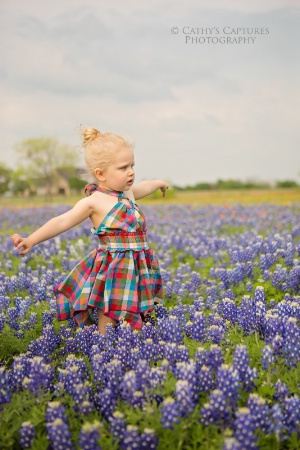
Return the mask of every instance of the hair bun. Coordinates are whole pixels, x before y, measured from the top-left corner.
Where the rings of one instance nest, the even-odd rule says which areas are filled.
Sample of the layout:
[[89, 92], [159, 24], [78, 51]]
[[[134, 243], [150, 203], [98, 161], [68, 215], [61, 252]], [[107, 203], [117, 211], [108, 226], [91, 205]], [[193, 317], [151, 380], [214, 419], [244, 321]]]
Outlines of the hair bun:
[[101, 135], [100, 131], [95, 128], [86, 128], [83, 132], [83, 145], [86, 145], [90, 143], [96, 139]]

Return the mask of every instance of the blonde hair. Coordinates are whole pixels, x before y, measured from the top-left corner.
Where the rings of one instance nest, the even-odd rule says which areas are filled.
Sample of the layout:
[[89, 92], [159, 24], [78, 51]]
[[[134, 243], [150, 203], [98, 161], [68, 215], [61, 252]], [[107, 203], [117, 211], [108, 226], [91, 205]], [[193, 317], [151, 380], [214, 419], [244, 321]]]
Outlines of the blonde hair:
[[91, 177], [95, 178], [94, 172], [96, 168], [106, 169], [112, 162], [112, 158], [118, 147], [128, 147], [133, 149], [133, 143], [123, 137], [111, 132], [102, 133], [97, 129], [88, 127], [81, 130], [82, 138], [82, 144], [85, 153], [86, 173], [82, 174], [82, 177]]

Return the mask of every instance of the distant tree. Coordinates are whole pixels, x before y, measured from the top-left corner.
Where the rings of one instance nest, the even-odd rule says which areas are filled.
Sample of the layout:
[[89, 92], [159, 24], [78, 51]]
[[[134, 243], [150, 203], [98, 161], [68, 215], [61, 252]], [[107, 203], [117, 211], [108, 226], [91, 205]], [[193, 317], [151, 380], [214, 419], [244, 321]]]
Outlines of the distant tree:
[[10, 183], [13, 171], [5, 164], [1, 163], [0, 166], [0, 195], [2, 195], [9, 190], [9, 183]]
[[284, 181], [280, 181], [276, 182], [276, 187], [279, 188], [295, 188], [299, 187], [299, 186], [296, 181], [290, 180], [282, 180]]
[[10, 189], [15, 195], [22, 194], [28, 189], [29, 191], [30, 189], [30, 180], [29, 180], [27, 175], [22, 168], [18, 168], [17, 170], [13, 171], [11, 179], [10, 188]]
[[19, 167], [21, 167], [31, 180], [35, 180], [39, 184], [46, 186], [47, 197], [51, 197], [52, 189], [57, 181], [58, 177], [58, 169], [61, 167], [66, 167], [75, 166], [78, 158], [73, 148], [66, 144], [60, 143], [57, 139], [48, 137], [42, 137], [38, 138], [32, 138], [24, 140], [16, 145], [16, 150], [20, 157], [21, 163], [19, 163]]
[[80, 192], [84, 187], [87, 183], [87, 181], [86, 181], [74, 176], [70, 177], [69, 177], [68, 181], [70, 189], [72, 189], [76, 191], [76, 192]]

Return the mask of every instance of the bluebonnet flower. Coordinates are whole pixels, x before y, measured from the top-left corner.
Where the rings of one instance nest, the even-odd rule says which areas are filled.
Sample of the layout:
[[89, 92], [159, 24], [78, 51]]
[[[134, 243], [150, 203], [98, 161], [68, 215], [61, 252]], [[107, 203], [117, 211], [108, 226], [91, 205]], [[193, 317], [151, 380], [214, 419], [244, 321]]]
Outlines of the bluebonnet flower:
[[179, 380], [176, 382], [175, 389], [175, 393], [177, 400], [178, 410], [180, 414], [184, 417], [185, 417], [190, 414], [193, 410], [195, 406], [195, 402], [193, 398], [194, 398], [192, 387], [187, 380]]
[[223, 352], [220, 346], [216, 344], [211, 344], [210, 349], [205, 351], [206, 355], [205, 362], [205, 364], [215, 371], [219, 368], [224, 361], [224, 357]]
[[28, 320], [29, 324], [28, 325], [28, 329], [34, 328], [36, 326], [37, 322], [37, 313], [32, 312], [30, 315], [29, 319]]
[[162, 384], [166, 377], [166, 372], [162, 366], [160, 367], [152, 367], [150, 371], [150, 375], [149, 379], [151, 388], [154, 388]]
[[30, 364], [30, 360], [27, 357], [23, 355], [18, 355], [20, 356], [15, 357], [11, 366], [11, 370], [10, 379], [11, 385], [14, 391], [18, 391], [22, 389], [23, 387], [23, 378], [29, 375]]
[[270, 365], [274, 363], [274, 357], [272, 348], [268, 345], [264, 345], [266, 346], [262, 349], [262, 365], [265, 370], [267, 370]]
[[249, 292], [253, 291], [253, 286], [251, 282], [247, 282], [246, 285], [246, 291]]
[[113, 360], [107, 363], [106, 366], [106, 387], [110, 388], [113, 391], [117, 393], [119, 389], [119, 385], [123, 377], [124, 372], [121, 361], [117, 359], [113, 359]]
[[59, 401], [54, 401], [52, 402], [48, 402], [47, 407], [45, 414], [46, 423], [47, 422], [52, 422], [56, 419], [59, 418], [66, 422], [66, 419], [67, 421], [66, 410], [61, 404]]
[[240, 327], [247, 335], [251, 332], [256, 330], [257, 329], [255, 309], [255, 305], [253, 299], [250, 298], [250, 296], [244, 295], [241, 302], [240, 306], [237, 309], [237, 321]]
[[187, 362], [189, 359], [189, 351], [187, 347], [184, 345], [182, 344], [177, 346], [177, 361], [180, 362]]
[[208, 367], [206, 365], [202, 365], [198, 371], [198, 381], [197, 386], [199, 390], [199, 392], [208, 392], [215, 387], [215, 382], [212, 375], [212, 370]]
[[52, 315], [49, 311], [43, 311], [42, 314], [42, 327], [44, 328], [48, 325], [52, 325], [53, 322]]
[[2, 409], [2, 405], [5, 403], [9, 403], [11, 399], [12, 395], [11, 387], [10, 384], [9, 373], [4, 367], [0, 367], [0, 410]]
[[159, 346], [155, 343], [154, 343], [152, 338], [146, 338], [141, 346], [140, 357], [147, 360], [148, 361], [155, 361], [157, 358], [159, 354]]
[[166, 360], [168, 360], [171, 365], [175, 364], [177, 360], [178, 348], [178, 346], [174, 343], [167, 342], [163, 344], [160, 341], [160, 346], [162, 346], [163, 345], [163, 356]]
[[266, 400], [257, 394], [254, 393], [249, 395], [247, 402], [247, 408], [249, 408], [256, 429], [260, 429], [262, 432], [266, 433], [269, 427], [269, 419], [268, 417], [269, 413], [269, 409], [267, 403], [266, 405]]
[[90, 350], [92, 342], [91, 343], [92, 338], [91, 336], [93, 331], [95, 331], [93, 329], [89, 329], [93, 327], [86, 327], [82, 328], [77, 328], [76, 331], [75, 336], [75, 340], [77, 347], [78, 351], [79, 351], [86, 355], [89, 355]]
[[191, 276], [191, 286], [192, 284], [191, 291], [195, 293], [200, 286], [201, 282], [201, 278], [199, 273], [195, 271], [192, 271]]
[[285, 398], [289, 396], [290, 393], [289, 390], [288, 386], [279, 379], [278, 379], [274, 385], [273, 385], [275, 388], [275, 392], [274, 397], [277, 401], [282, 402], [283, 402]]
[[133, 425], [127, 425], [126, 429], [124, 433], [123, 439], [121, 443], [121, 449], [128, 450], [132, 450], [139, 449], [140, 447], [141, 440], [140, 435], [139, 435], [137, 426]]
[[239, 375], [237, 370], [234, 367], [227, 364], [222, 364], [219, 368], [216, 375], [217, 383], [217, 388], [221, 390], [228, 402], [231, 407], [235, 407], [237, 400], [239, 395], [238, 392], [240, 385]]
[[48, 436], [48, 438], [52, 443], [53, 448], [57, 449], [61, 448], [65, 450], [72, 450], [74, 447], [71, 441], [71, 435], [68, 424], [61, 419], [62, 418], [58, 418], [51, 422], [46, 423], [46, 427]]
[[293, 261], [295, 252], [295, 248], [291, 239], [290, 241], [288, 241], [286, 246], [285, 261], [286, 266], [291, 266], [293, 265]]
[[162, 319], [168, 317], [169, 313], [167, 308], [160, 304], [156, 306], [155, 311], [157, 319]]
[[97, 391], [94, 395], [94, 400], [97, 410], [99, 410], [102, 416], [107, 420], [109, 419], [109, 418], [115, 410], [116, 408], [116, 398], [114, 394], [111, 389], [107, 388], [106, 388], [102, 391]]
[[276, 438], [278, 443], [282, 440], [284, 429], [284, 416], [281, 409], [280, 405], [276, 402], [271, 408], [269, 418], [269, 425], [268, 434], [275, 434]]
[[64, 350], [65, 355], [66, 354], [73, 354], [77, 352], [77, 346], [76, 341], [74, 337], [69, 337], [64, 340], [65, 347]]
[[220, 344], [223, 339], [224, 339], [226, 330], [225, 329], [224, 327], [217, 325], [212, 325], [208, 327], [207, 333], [208, 339], [210, 339], [213, 343], [218, 344]]
[[169, 317], [166, 317], [162, 319], [158, 319], [158, 326], [159, 334], [161, 339], [168, 342], [172, 342], [178, 344], [182, 343], [183, 337], [182, 328], [181, 330], [179, 318], [174, 315], [170, 315]]
[[21, 424], [21, 428], [19, 430], [19, 434], [20, 438], [19, 439], [19, 443], [22, 449], [26, 449], [31, 447], [34, 439], [36, 435], [35, 427], [33, 425], [30, 421], [26, 421]]
[[206, 337], [206, 318], [204, 314], [200, 311], [196, 311], [194, 315], [194, 319], [192, 327], [192, 339], [198, 341], [205, 341]]
[[200, 411], [200, 422], [207, 426], [211, 424], [219, 425], [225, 427], [229, 422], [231, 415], [224, 393], [220, 389], [216, 389], [210, 392], [209, 402], [204, 404]]
[[124, 414], [119, 411], [115, 411], [108, 419], [110, 426], [110, 431], [114, 438], [114, 440], [120, 439], [122, 442], [126, 428], [126, 422], [124, 418]]
[[156, 341], [157, 343], [157, 329], [149, 322], [145, 323], [144, 322], [142, 329], [142, 335], [144, 340], [146, 340], [148, 338], [153, 339], [155, 343]]
[[282, 318], [280, 318], [278, 314], [273, 310], [269, 310], [266, 315], [265, 318], [265, 329], [266, 341], [269, 342], [278, 334], [282, 335], [284, 328], [284, 323]]
[[266, 302], [266, 297], [265, 293], [264, 288], [263, 286], [257, 286], [255, 289], [254, 295], [254, 299], [255, 303], [261, 302], [265, 304]]
[[283, 402], [284, 410], [284, 423], [287, 434], [289, 436], [294, 432], [298, 432], [299, 430], [300, 418], [300, 398], [296, 395], [291, 396], [293, 397], [288, 398], [286, 397]]
[[237, 440], [245, 449], [250, 450], [254, 450], [258, 449], [257, 444], [257, 438], [254, 433], [255, 429], [255, 423], [251, 414], [249, 408], [243, 407], [238, 409], [233, 425], [234, 427], [234, 436]]
[[91, 383], [87, 381], [83, 382], [85, 383], [79, 383], [74, 385], [71, 392], [72, 398], [74, 402], [74, 409], [77, 410], [82, 413], [87, 410], [88, 411], [92, 411], [93, 407], [90, 401], [92, 393], [91, 388]]
[[164, 400], [161, 407], [161, 423], [163, 428], [173, 428], [174, 424], [178, 424], [180, 420], [180, 415], [178, 405], [172, 397], [168, 397], [164, 399]]
[[156, 450], [158, 446], [158, 438], [155, 436], [154, 431], [154, 430], [149, 428], [144, 428], [144, 430], [140, 437], [140, 447], [141, 449], [150, 450]]
[[191, 337], [192, 335], [193, 323], [192, 321], [188, 321], [185, 325], [184, 327], [184, 331], [187, 337]]
[[166, 297], [169, 298], [173, 297], [172, 296], [173, 289], [173, 285], [171, 281], [167, 281], [165, 284], [166, 293]]
[[134, 370], [137, 366], [140, 360], [140, 349], [137, 347], [135, 347], [131, 349], [130, 356], [128, 363], [128, 370]]
[[45, 364], [42, 357], [35, 356], [30, 361], [30, 367], [28, 371], [28, 376], [24, 377], [23, 381], [23, 385], [25, 389], [29, 389], [32, 393], [36, 395], [40, 393], [41, 389], [50, 390], [48, 389], [53, 389], [53, 384], [54, 370], [49, 364]]
[[101, 450], [101, 448], [99, 444], [98, 445], [98, 441], [100, 437], [101, 424], [99, 421], [95, 420], [91, 423], [84, 423], [82, 426], [81, 431], [79, 435], [79, 442], [80, 448], [83, 450]]
[[13, 329], [17, 330], [19, 329], [18, 318], [18, 311], [16, 307], [9, 307], [7, 310], [7, 322], [9, 326]]
[[197, 370], [199, 370], [205, 363], [207, 366], [208, 358], [208, 353], [205, 349], [204, 347], [199, 346], [196, 351], [194, 358], [195, 358]]
[[237, 369], [240, 375], [241, 380], [243, 380], [243, 376], [246, 372], [249, 365], [250, 361], [248, 350], [246, 346], [241, 344], [238, 344], [235, 348], [233, 356], [233, 360], [232, 363], [234, 368]]
[[283, 347], [283, 352], [285, 356], [285, 361], [288, 367], [296, 367], [300, 360], [300, 328], [297, 323], [297, 319], [290, 317], [287, 321], [285, 325], [285, 333]]
[[121, 392], [122, 396], [126, 403], [132, 404], [133, 400], [133, 395], [137, 388], [137, 378], [136, 373], [134, 370], [130, 370], [124, 374], [123, 380], [120, 385]]

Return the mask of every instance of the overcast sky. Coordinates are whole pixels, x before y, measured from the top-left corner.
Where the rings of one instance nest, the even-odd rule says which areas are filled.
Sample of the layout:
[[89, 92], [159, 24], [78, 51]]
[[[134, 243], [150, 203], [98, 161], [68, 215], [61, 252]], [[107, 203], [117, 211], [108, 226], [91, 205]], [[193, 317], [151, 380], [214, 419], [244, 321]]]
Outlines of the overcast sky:
[[299, 108], [299, 74], [300, 9], [298, 0], [188, 0], [184, 2], [173, 0], [123, 0], [50, 0], [2, 0], [0, 4], [0, 38], [1, 54], [0, 91], [1, 95], [0, 110], [1, 141], [0, 160], [12, 166], [16, 161], [13, 145], [29, 137], [52, 136], [72, 145], [80, 155], [78, 127], [83, 123], [107, 131], [123, 135], [135, 142], [136, 180], [162, 178], [179, 185], [230, 178], [273, 181], [288, 178], [300, 181]]

